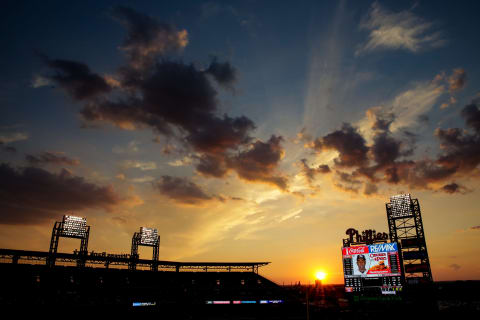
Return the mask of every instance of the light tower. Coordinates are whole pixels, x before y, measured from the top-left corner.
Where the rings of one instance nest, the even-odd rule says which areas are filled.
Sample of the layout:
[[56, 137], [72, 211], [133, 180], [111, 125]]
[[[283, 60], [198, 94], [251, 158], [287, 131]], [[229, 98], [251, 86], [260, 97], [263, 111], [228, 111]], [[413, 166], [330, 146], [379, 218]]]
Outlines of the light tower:
[[410, 194], [401, 194], [390, 197], [390, 203], [386, 203], [386, 207], [389, 229], [389, 234], [391, 242], [400, 242], [401, 246], [401, 252], [403, 259], [404, 272], [407, 282], [411, 284], [420, 282], [424, 283], [433, 281], [427, 249], [420, 207], [418, 199], [411, 199]]
[[136, 266], [139, 255], [138, 254], [138, 246], [146, 246], [153, 247], [153, 254], [151, 268], [152, 271], [158, 271], [158, 260], [160, 240], [160, 236], [158, 236], [157, 229], [141, 227], [139, 232], [135, 232], [132, 238], [131, 257], [131, 261], [129, 265], [129, 270], [136, 270]]
[[77, 266], [81, 267], [85, 266], [85, 259], [88, 253], [88, 243], [90, 227], [86, 225], [86, 218], [69, 215], [64, 215], [61, 222], [57, 221], [53, 227], [50, 245], [49, 254], [47, 261], [47, 265], [51, 267], [55, 266], [55, 262], [58, 248], [59, 239], [60, 237], [81, 239], [79, 258], [77, 261]]

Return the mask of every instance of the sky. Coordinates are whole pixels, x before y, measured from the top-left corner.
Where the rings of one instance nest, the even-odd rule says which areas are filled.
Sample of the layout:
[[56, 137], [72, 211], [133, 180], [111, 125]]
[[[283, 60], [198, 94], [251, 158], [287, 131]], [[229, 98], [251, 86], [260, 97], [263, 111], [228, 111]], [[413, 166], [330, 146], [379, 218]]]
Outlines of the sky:
[[[480, 65], [478, 61], [480, 21], [475, 16], [480, 6], [477, 2], [401, 1], [236, 1], [94, 1], [70, 2], [6, 1], [0, 14], [0, 64], [0, 248], [47, 251], [53, 224], [67, 214], [85, 217], [91, 227], [89, 250], [129, 254], [132, 235], [142, 226], [157, 228], [161, 238], [160, 259], [182, 261], [269, 261], [259, 273], [278, 283], [312, 282], [318, 269], [327, 273], [326, 283], [343, 283], [341, 248], [346, 229], [388, 231], [385, 204], [394, 194], [409, 193], [420, 202], [429, 256], [434, 280], [479, 280], [480, 200]], [[58, 250], [68, 253], [79, 247], [78, 240], [62, 239]], [[149, 258], [152, 251], [142, 247], [140, 257]]]

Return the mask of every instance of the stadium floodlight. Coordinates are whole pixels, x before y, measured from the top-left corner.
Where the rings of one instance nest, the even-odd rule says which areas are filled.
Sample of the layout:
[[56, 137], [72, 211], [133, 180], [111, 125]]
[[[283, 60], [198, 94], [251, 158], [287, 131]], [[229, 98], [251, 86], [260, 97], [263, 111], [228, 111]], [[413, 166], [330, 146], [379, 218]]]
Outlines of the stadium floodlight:
[[64, 215], [63, 218], [63, 223], [62, 236], [71, 237], [76, 237], [85, 238], [87, 233], [87, 231], [86, 218], [68, 215]]
[[158, 244], [158, 233], [157, 229], [144, 227], [140, 227], [140, 243], [141, 245], [154, 246]]
[[392, 218], [396, 218], [407, 217], [412, 216], [411, 207], [410, 209], [411, 205], [412, 202], [410, 194], [399, 194], [401, 195], [396, 195], [391, 197], [390, 199], [391, 209], [391, 216]]

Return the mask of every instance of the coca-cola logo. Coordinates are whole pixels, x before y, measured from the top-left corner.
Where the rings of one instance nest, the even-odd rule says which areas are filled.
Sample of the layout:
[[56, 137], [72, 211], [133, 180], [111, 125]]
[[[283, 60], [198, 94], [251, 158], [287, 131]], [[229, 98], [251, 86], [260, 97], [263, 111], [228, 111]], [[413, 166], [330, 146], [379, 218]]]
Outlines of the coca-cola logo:
[[368, 253], [368, 247], [364, 246], [359, 246], [361, 247], [351, 247], [345, 248], [345, 254], [348, 255], [363, 254]]

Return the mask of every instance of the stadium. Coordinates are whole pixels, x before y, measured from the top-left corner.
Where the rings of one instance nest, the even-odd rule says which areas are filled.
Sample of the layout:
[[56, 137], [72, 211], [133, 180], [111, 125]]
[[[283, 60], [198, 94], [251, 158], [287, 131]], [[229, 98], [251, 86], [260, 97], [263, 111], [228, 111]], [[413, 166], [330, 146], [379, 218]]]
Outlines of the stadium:
[[[151, 313], [174, 314], [179, 318], [189, 318], [193, 316], [231, 313], [266, 314], [273, 316], [280, 314], [286, 298], [285, 291], [278, 285], [259, 274], [259, 269], [270, 262], [175, 262], [158, 260], [160, 238], [156, 229], [142, 228], [132, 236], [131, 254], [109, 254], [105, 252], [88, 252], [88, 240], [90, 229], [85, 218], [65, 215], [62, 221], [55, 223], [52, 232], [52, 239], [49, 252], [0, 249], [0, 272], [1, 282], [0, 305], [5, 308], [20, 309], [26, 305], [40, 312], [77, 310], [81, 312], [102, 311], [110, 313]], [[75, 238], [81, 241], [80, 250], [76, 250], [72, 253], [61, 253], [57, 251], [60, 238]], [[153, 247], [153, 259], [139, 259], [138, 251], [139, 246]]]
[[[464, 315], [479, 311], [478, 282], [435, 283], [431, 273], [418, 200], [406, 195], [393, 196], [386, 205], [389, 234], [368, 230], [360, 232], [352, 228], [347, 229], [341, 253], [343, 263], [344, 285], [323, 285], [319, 279], [315, 284], [281, 286], [261, 275], [258, 271], [271, 262], [184, 262], [159, 260], [160, 237], [156, 229], [143, 227], [133, 234], [130, 253], [121, 254], [87, 251], [90, 229], [85, 218], [67, 215], [53, 225], [49, 252], [0, 249], [0, 306], [7, 311], [51, 315], [55, 314], [96, 315], [153, 314], [168, 319], [347, 319], [353, 316], [357, 319], [368, 319], [388, 315], [389, 319], [422, 318], [429, 316]], [[72, 253], [57, 252], [60, 238], [80, 239], [80, 248]], [[138, 252], [140, 246], [152, 248], [152, 259], [141, 259]], [[368, 259], [371, 265], [368, 270], [364, 268]]]

